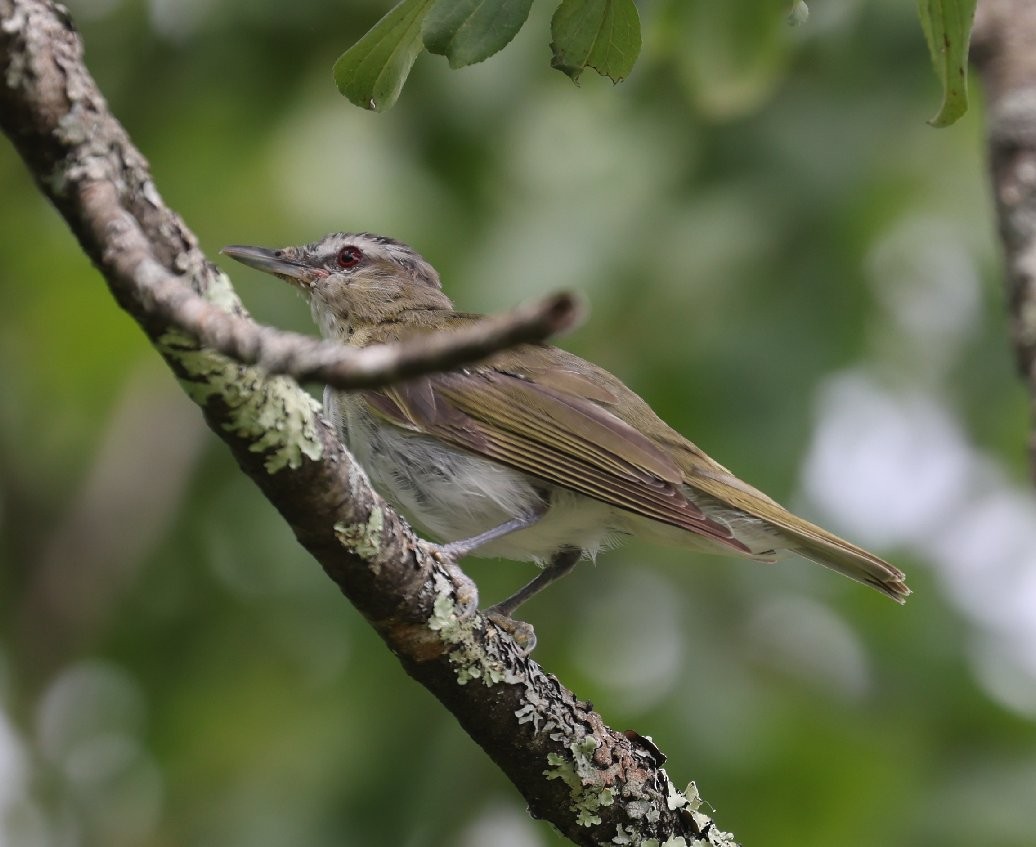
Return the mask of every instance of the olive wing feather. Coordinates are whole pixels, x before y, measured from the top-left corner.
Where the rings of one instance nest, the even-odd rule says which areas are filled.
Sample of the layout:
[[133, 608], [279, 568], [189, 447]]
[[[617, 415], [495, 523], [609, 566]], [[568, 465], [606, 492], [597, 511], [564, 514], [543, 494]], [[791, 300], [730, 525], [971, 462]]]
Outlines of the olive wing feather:
[[455, 446], [625, 510], [701, 535], [746, 555], [750, 550], [733, 536], [729, 528], [705, 515], [683, 492], [683, 472], [670, 454], [643, 434], [591, 400], [547, 384], [491, 368], [432, 375], [361, 394], [373, 412], [397, 426], [437, 438]]

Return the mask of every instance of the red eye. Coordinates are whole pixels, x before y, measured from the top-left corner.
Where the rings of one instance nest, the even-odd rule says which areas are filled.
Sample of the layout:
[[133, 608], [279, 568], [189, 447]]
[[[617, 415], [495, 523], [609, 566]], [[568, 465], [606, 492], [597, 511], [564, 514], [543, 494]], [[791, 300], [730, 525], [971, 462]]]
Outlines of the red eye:
[[363, 258], [363, 253], [359, 248], [353, 245], [347, 245], [339, 250], [336, 256], [336, 262], [338, 266], [344, 269], [348, 269], [357, 266]]

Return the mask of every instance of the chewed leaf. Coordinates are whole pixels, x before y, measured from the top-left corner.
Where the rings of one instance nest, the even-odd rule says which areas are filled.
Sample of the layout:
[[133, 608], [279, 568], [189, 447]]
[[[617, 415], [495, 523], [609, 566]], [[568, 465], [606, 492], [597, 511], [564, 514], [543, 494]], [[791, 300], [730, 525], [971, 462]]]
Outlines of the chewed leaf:
[[953, 123], [966, 113], [968, 106], [967, 81], [967, 66], [968, 48], [976, 4], [976, 0], [918, 0], [918, 9], [921, 23], [938, 77], [943, 89], [943, 98], [939, 111], [928, 123], [938, 127], [944, 127]]
[[356, 43], [342, 54], [335, 63], [333, 71], [337, 88], [355, 105], [374, 111], [386, 110], [395, 103], [413, 64], [422, 47], [421, 30], [423, 19], [435, 0], [402, 0]]
[[532, 0], [436, 0], [424, 19], [422, 35], [426, 49], [433, 53], [447, 56], [451, 67], [456, 68], [480, 62], [499, 51], [511, 41], [527, 20]]
[[563, 0], [552, 18], [552, 66], [564, 72], [575, 81], [588, 66], [617, 83], [629, 75], [640, 51], [641, 37], [639, 16], [634, 0]]

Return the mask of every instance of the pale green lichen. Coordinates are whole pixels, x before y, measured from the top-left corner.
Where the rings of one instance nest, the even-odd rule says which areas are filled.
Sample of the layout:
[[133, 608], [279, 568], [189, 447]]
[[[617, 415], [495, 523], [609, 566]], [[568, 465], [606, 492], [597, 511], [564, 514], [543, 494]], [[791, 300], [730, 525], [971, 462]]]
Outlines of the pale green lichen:
[[696, 839], [690, 846], [683, 836], [670, 836], [664, 843], [660, 843], [656, 838], [643, 839], [633, 827], [625, 828], [620, 823], [617, 827], [617, 835], [612, 839], [612, 843], [634, 847], [707, 847], [703, 841]]
[[[547, 768], [542, 773], [549, 780], [562, 780], [569, 792], [569, 809], [580, 827], [592, 827], [602, 824], [601, 810], [617, 802], [619, 788], [603, 783], [610, 780], [594, 761], [600, 744], [599, 740], [579, 726], [564, 730], [543, 707], [535, 687], [526, 678], [512, 673], [504, 664], [487, 658], [485, 651], [474, 639], [479, 617], [458, 615], [453, 584], [442, 572], [434, 575], [435, 596], [427, 627], [453, 648], [448, 657], [457, 668], [457, 681], [460, 686], [479, 679], [488, 686], [503, 682], [524, 682], [526, 688], [525, 701], [514, 713], [519, 725], [531, 723], [535, 732], [548, 733], [551, 739], [564, 744], [567, 752], [551, 752], [546, 755]], [[663, 844], [657, 839], [644, 839], [638, 821], [648, 831], [654, 831], [662, 815], [649, 798], [638, 799], [635, 792], [624, 795], [623, 809], [635, 823], [618, 827], [611, 843], [633, 847], [737, 847], [729, 834], [720, 832], [706, 815], [695, 819], [705, 836], [689, 842], [683, 837], [673, 836]], [[688, 788], [689, 798], [675, 788], [663, 770], [666, 786], [666, 801], [670, 810], [702, 804], [693, 783]]]
[[384, 522], [384, 517], [382, 509], [376, 506], [372, 509], [368, 521], [355, 524], [346, 524], [339, 522], [333, 525], [333, 530], [340, 543], [344, 546], [352, 550], [359, 556], [367, 560], [375, 560], [380, 552], [381, 538]]
[[449, 643], [457, 643], [461, 638], [463, 634], [460, 624], [459, 616], [456, 614], [454, 601], [448, 587], [444, 591], [440, 586], [436, 587], [441, 589], [437, 592], [433, 605], [433, 613], [428, 622], [429, 628], [439, 633], [443, 640]]
[[704, 840], [708, 847], [739, 847], [732, 833], [719, 830], [713, 823], [708, 832], [707, 840]]
[[[234, 289], [228, 276], [224, 273], [218, 273], [211, 282], [204, 295], [206, 299], [214, 305], [228, 312], [232, 312], [242, 307], [242, 302]], [[152, 183], [151, 188], [155, 188]]]
[[484, 651], [468, 639], [463, 642], [455, 649], [450, 652], [449, 657], [451, 663], [457, 666], [457, 680], [459, 685], [463, 685], [472, 680], [480, 679], [486, 687], [491, 687], [502, 682], [513, 682], [512, 676], [504, 664], [487, 657]]
[[480, 667], [474, 664], [466, 664], [457, 669], [457, 683], [462, 686], [473, 680], [480, 679], [482, 675]]
[[[300, 467], [305, 456], [316, 461], [322, 456], [323, 446], [317, 433], [315, 422], [321, 405], [287, 376], [271, 376], [256, 366], [245, 366], [224, 355], [199, 346], [195, 340], [177, 330], [169, 330], [158, 339], [158, 346], [167, 358], [175, 362], [182, 371], [181, 383], [188, 395], [202, 407], [217, 396], [226, 408], [225, 430], [250, 442], [249, 451], [266, 454], [264, 468], [272, 474], [286, 467], [293, 469]], [[220, 274], [206, 294], [206, 298], [225, 309], [230, 309], [239, 302], [226, 276]]]
[[686, 808], [699, 831], [704, 833], [704, 837], [694, 839], [689, 845], [683, 837], [676, 840], [671, 838], [661, 847], [738, 847], [732, 834], [719, 830], [710, 816], [701, 811], [702, 806], [707, 805], [701, 797], [695, 782], [690, 782], [683, 792], [676, 790], [663, 768], [662, 772], [667, 781], [667, 804], [670, 810]]
[[641, 799], [627, 799], [624, 803], [624, 808], [628, 816], [632, 819], [637, 820], [644, 819], [650, 824], [657, 822], [660, 815], [650, 799], [645, 798]]
[[597, 772], [592, 758], [600, 743], [595, 737], [588, 735], [571, 743], [568, 747], [572, 754], [576, 773], [583, 779], [593, 778]]
[[587, 827], [601, 823], [602, 819], [597, 813], [601, 808], [613, 805], [616, 792], [614, 788], [608, 787], [599, 790], [585, 789], [573, 798], [570, 808], [576, 813], [576, 821], [581, 826]]
[[639, 839], [639, 834], [632, 827], [628, 827], [622, 824], [618, 824], [616, 828], [616, 834], [611, 840], [612, 844], [623, 845], [641, 845], [645, 843]]
[[589, 809], [581, 808], [576, 809], [574, 806], [572, 810], [576, 811], [576, 822], [579, 826], [588, 827], [596, 825], [601, 823], [601, 817]]
[[691, 781], [683, 792], [677, 792], [669, 780], [669, 790], [667, 801], [670, 809], [686, 807], [699, 830], [706, 833], [706, 837], [695, 840], [692, 847], [737, 847], [732, 834], [719, 830], [710, 816], [701, 811], [702, 805], [707, 805], [701, 797], [695, 781]]
[[527, 703], [522, 707], [514, 712], [519, 724], [532, 723], [534, 732], [539, 733], [539, 728], [540, 716], [538, 711], [532, 703]]
[[428, 620], [428, 625], [431, 630], [438, 633], [443, 642], [454, 647], [449, 654], [450, 663], [457, 667], [457, 681], [459, 685], [464, 685], [473, 680], [480, 680], [488, 687], [504, 682], [514, 682], [513, 678], [504, 664], [487, 656], [485, 652], [473, 639], [477, 620], [476, 614], [463, 618], [457, 614], [451, 583], [444, 575], [437, 573], [434, 578], [436, 590], [432, 614]]
[[544, 771], [544, 775], [549, 780], [560, 779], [566, 783], [570, 788], [577, 789], [581, 789], [582, 785], [571, 763], [563, 756], [557, 753], [549, 752], [547, 756], [548, 769]]
[[[567, 744], [572, 759], [560, 754], [548, 754], [548, 770], [544, 772], [548, 779], [561, 779], [569, 787], [571, 794], [570, 809], [575, 813], [577, 822], [583, 826], [597, 825], [601, 820], [598, 810], [615, 802], [617, 790], [611, 787], [601, 788], [600, 773], [594, 762], [594, 755], [599, 745], [595, 737], [587, 735]], [[611, 843], [633, 847], [737, 847], [731, 835], [718, 830], [708, 816], [696, 811], [691, 811], [694, 821], [704, 836], [690, 841], [681, 836], [672, 836], [662, 844], [655, 838], [644, 838], [637, 824], [618, 825]], [[640, 821], [652, 829], [660, 820], [660, 812], [649, 799], [637, 799], [628, 795], [623, 801], [623, 809], [632, 821]], [[666, 804], [671, 811], [686, 807], [695, 810], [703, 804], [693, 782], [689, 785], [686, 794], [677, 790], [663, 769], [661, 773], [666, 785]]]
[[671, 836], [664, 842], [659, 842], [656, 838], [641, 839], [638, 832], [631, 827], [627, 829], [618, 824], [617, 835], [612, 839], [612, 843], [632, 847], [712, 847], [711, 842], [697, 838], [690, 842], [682, 836]]
[[673, 811], [684, 807], [690, 805], [692, 811], [696, 810], [701, 804], [700, 796], [697, 791], [697, 787], [693, 782], [689, 784], [688, 790], [694, 792], [692, 797], [687, 796], [678, 790], [666, 774], [667, 790], [667, 795], [666, 799], [668, 810]]
[[543, 772], [548, 780], [561, 779], [570, 789], [570, 809], [576, 816], [577, 824], [586, 827], [601, 824], [601, 819], [598, 812], [601, 808], [613, 805], [617, 791], [612, 787], [603, 787], [596, 782], [597, 772], [592, 763], [592, 756], [598, 745], [597, 740], [589, 736], [569, 744], [569, 749], [572, 754], [571, 760], [559, 754], [547, 753], [548, 768]]

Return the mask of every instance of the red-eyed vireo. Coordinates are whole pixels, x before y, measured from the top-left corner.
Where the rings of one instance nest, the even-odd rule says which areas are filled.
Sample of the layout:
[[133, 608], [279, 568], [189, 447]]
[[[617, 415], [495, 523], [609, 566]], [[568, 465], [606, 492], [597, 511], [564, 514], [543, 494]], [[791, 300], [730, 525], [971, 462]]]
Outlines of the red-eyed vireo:
[[[630, 534], [701, 551], [734, 554], [769, 562], [788, 550], [875, 588], [900, 603], [910, 594], [901, 571], [878, 557], [798, 517], [727, 470], [661, 420], [641, 398], [609, 372], [555, 346], [524, 345], [458, 370], [414, 379], [377, 390], [325, 391], [325, 409], [340, 435], [384, 497], [458, 556], [478, 549], [480, 555], [533, 561], [544, 567], [533, 581], [489, 611], [531, 646], [532, 630], [511, 617], [519, 605], [576, 564]], [[410, 247], [392, 239], [368, 234], [333, 233], [311, 244], [277, 249], [230, 245], [222, 251], [238, 261], [288, 281], [307, 296], [323, 337], [359, 347], [465, 326], [481, 317], [455, 311], [433, 267]]]

